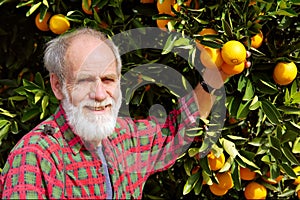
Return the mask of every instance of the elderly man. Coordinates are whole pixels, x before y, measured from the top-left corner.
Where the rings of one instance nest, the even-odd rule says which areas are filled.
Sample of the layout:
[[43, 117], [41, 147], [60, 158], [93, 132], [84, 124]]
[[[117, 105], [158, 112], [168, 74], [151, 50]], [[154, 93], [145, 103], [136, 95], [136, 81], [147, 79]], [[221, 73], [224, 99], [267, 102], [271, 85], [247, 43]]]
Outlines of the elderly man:
[[112, 42], [101, 33], [88, 28], [83, 28], [56, 38], [49, 42], [45, 52], [44, 63], [50, 74], [50, 79], [52, 90], [61, 104], [55, 113], [36, 127], [21, 139], [11, 152], [0, 178], [0, 195], [1, 199], [32, 198], [38, 199], [51, 198], [63, 199], [67, 198], [118, 199], [141, 198], [143, 186], [149, 176], [157, 171], [166, 169], [172, 165], [178, 156], [177, 147], [190, 144], [193, 139], [184, 135], [186, 128], [197, 126], [197, 117], [207, 117], [212, 107], [212, 97], [199, 85], [194, 89], [194, 93], [186, 96], [179, 101], [179, 109], [171, 112], [164, 125], [160, 125], [153, 117], [148, 120], [134, 121], [128, 118], [117, 118], [122, 96], [120, 88], [121, 66], [121, 60], [117, 49]]

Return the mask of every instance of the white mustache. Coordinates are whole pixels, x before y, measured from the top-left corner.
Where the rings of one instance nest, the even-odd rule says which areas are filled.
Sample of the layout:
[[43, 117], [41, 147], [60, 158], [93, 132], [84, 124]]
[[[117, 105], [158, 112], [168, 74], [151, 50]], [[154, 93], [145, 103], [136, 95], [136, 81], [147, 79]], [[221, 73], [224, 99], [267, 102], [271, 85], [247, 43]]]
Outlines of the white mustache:
[[114, 105], [114, 101], [110, 98], [100, 102], [92, 101], [84, 101], [80, 103], [80, 107], [96, 107], [94, 108], [101, 107], [105, 107], [109, 105], [113, 105], [112, 106]]

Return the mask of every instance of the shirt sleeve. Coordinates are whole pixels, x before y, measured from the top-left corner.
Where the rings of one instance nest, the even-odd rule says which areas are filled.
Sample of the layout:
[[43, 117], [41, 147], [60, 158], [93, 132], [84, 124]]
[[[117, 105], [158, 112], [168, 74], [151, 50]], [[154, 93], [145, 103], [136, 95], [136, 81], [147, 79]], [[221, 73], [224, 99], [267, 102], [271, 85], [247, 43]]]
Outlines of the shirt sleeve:
[[[175, 162], [177, 158], [185, 152], [192, 143], [194, 138], [187, 135], [186, 132], [198, 125], [199, 113], [198, 108], [195, 102], [193, 95], [191, 93], [179, 100], [179, 108], [170, 112], [163, 124], [159, 123], [157, 119], [153, 117], [149, 117], [149, 119], [136, 120], [134, 121], [128, 119], [120, 125], [120, 134], [113, 139], [111, 143], [117, 162], [122, 167], [121, 171], [125, 170], [131, 173], [153, 174], [155, 172], [164, 170], [171, 166]], [[125, 130], [124, 127], [128, 127]]]
[[33, 144], [29, 144], [23, 147], [26, 140], [22, 139], [16, 149], [13, 150], [9, 156], [1, 174], [0, 179], [2, 183], [2, 199], [37, 199], [60, 198], [63, 192], [63, 184], [61, 178], [53, 161], [49, 156], [51, 154], [48, 154], [49, 150], [44, 150], [37, 145]]
[[194, 139], [193, 137], [188, 135], [187, 132], [190, 132], [191, 130], [199, 125], [199, 111], [193, 95], [191, 94], [179, 99], [178, 109], [170, 112], [164, 124], [156, 126], [156, 141], [161, 141], [156, 143], [159, 147], [159, 151], [150, 153], [154, 160], [155, 158], [155, 165], [153, 171], [154, 172], [165, 170], [175, 163], [178, 157], [185, 153], [186, 151], [192, 143]]

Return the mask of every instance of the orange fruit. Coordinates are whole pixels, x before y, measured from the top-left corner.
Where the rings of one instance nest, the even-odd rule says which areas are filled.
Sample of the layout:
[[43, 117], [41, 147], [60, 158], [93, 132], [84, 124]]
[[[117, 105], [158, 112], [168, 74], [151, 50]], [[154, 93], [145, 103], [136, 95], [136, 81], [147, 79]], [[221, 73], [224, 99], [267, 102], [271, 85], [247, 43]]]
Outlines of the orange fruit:
[[[217, 31], [213, 30], [215, 29], [209, 28], [203, 28], [198, 34], [201, 36], [207, 35], [211, 35], [218, 34]], [[196, 39], [196, 46], [197, 46], [199, 50], [203, 50], [201, 49], [205, 46], [203, 45], [199, 42], [200, 41]]]
[[260, 47], [262, 45], [264, 37], [262, 31], [259, 31], [261, 32], [251, 37], [251, 47], [256, 48], [256, 49]]
[[60, 14], [55, 14], [57, 15], [53, 15], [50, 19], [49, 23], [49, 27], [52, 32], [56, 34], [61, 34], [67, 31], [70, 27], [70, 23], [68, 19], [67, 18], [66, 19], [64, 15]]
[[154, 3], [154, 0], [140, 0], [141, 3]]
[[218, 34], [217, 31], [212, 28], [203, 28], [199, 33], [199, 35], [203, 36], [204, 35], [211, 35]]
[[221, 55], [221, 51], [222, 50], [209, 47], [203, 47], [203, 48], [200, 54], [200, 58], [201, 62], [205, 67], [210, 68], [220, 68], [223, 63], [223, 60]]
[[274, 179], [271, 179], [270, 176], [270, 172], [269, 170], [266, 174], [266, 177], [268, 178], [264, 178], [263, 176], [263, 180], [268, 183], [271, 184], [276, 184], [282, 180], [283, 176], [281, 175], [280, 175]]
[[256, 4], [256, 0], [250, 0], [249, 5], [249, 6], [254, 5]]
[[257, 199], [266, 199], [267, 193], [267, 189], [262, 185], [256, 182], [251, 182], [245, 187], [244, 194], [244, 195], [246, 199], [252, 199], [250, 200]]
[[235, 75], [240, 73], [244, 70], [245, 64], [243, 61], [242, 63], [235, 65], [231, 65], [225, 62], [223, 62], [221, 66], [222, 71], [226, 74], [229, 75]]
[[35, 24], [38, 29], [42, 31], [47, 31], [51, 30], [49, 28], [48, 22], [50, 17], [51, 17], [51, 13], [47, 12], [45, 15], [43, 20], [41, 22], [40, 19], [40, 13], [37, 14], [35, 18]]
[[217, 186], [223, 189], [227, 189], [228, 190], [232, 188], [234, 186], [232, 177], [230, 171], [226, 171], [228, 172], [221, 173], [217, 173], [216, 176], [218, 180], [219, 184], [217, 184]]
[[235, 40], [230, 40], [224, 44], [221, 50], [221, 54], [224, 61], [225, 62], [230, 65], [237, 65], [243, 62], [245, 62], [246, 58], [246, 49], [244, 45], [240, 42]]
[[91, 6], [92, 3], [91, 0], [88, 0], [88, 5], [87, 6], [89, 7], [86, 7], [85, 3], [84, 5], [84, 0], [82, 0], [82, 9], [86, 14], [90, 15], [94, 14], [93, 13]]
[[211, 170], [214, 171], [221, 169], [224, 166], [225, 162], [225, 156], [222, 152], [219, 157], [217, 157], [211, 152], [207, 155], [208, 163], [209, 165]]
[[[298, 167], [294, 167], [293, 170], [297, 175], [300, 173], [300, 166], [296, 166]], [[297, 176], [297, 177], [294, 182], [293, 184], [297, 185], [300, 184], [300, 176]]]
[[209, 188], [212, 193], [217, 196], [221, 196], [225, 195], [228, 191], [228, 189], [224, 189], [219, 187], [216, 183], [211, 184], [213, 185], [209, 185]]
[[99, 27], [105, 29], [109, 27], [109, 26], [105, 21], [102, 21], [99, 23]]
[[277, 63], [274, 69], [273, 74], [273, 78], [276, 83], [280, 85], [287, 85], [291, 83], [296, 78], [297, 74], [297, 67], [294, 62], [280, 62], [278, 63]]
[[253, 180], [255, 178], [256, 174], [257, 173], [252, 171], [248, 168], [245, 168], [241, 167], [240, 170], [240, 176], [242, 180]]
[[174, 6], [176, 2], [174, 1], [176, 0], [164, 0], [163, 3], [160, 3], [160, 1], [157, 1], [157, 8], [159, 13], [162, 14], [167, 14], [174, 15], [174, 14], [171, 9], [171, 6]]
[[157, 27], [164, 31], [167, 31], [167, 25], [170, 20], [157, 19], [156, 21], [157, 25]]

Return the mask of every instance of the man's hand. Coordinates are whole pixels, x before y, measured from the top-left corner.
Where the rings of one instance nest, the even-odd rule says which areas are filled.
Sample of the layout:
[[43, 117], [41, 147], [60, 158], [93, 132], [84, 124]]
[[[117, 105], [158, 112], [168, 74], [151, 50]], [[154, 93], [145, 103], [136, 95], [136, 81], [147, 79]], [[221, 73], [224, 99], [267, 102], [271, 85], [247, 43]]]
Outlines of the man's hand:
[[[194, 92], [194, 96], [196, 99], [198, 106], [201, 119], [202, 118], [207, 118], [210, 112], [212, 107], [215, 100], [215, 96], [210, 94], [204, 90], [200, 83], [195, 87]], [[203, 74], [203, 78], [206, 84], [213, 88], [218, 89], [222, 87], [223, 87], [224, 83], [225, 80], [231, 76], [225, 73], [220, 69], [212, 69], [206, 68], [204, 73]], [[251, 66], [251, 62], [247, 60], [246, 62], [245, 60], [245, 68], [249, 68]], [[251, 57], [251, 52], [247, 51], [247, 58]]]

